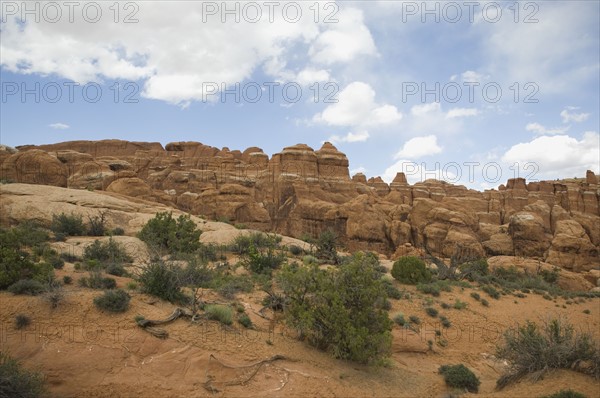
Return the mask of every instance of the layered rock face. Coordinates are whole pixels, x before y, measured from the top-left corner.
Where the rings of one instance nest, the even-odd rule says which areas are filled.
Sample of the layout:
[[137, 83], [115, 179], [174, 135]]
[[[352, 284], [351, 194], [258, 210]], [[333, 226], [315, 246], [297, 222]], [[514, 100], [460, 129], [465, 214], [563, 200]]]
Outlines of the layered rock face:
[[518, 256], [536, 259], [574, 271], [581, 271], [600, 268], [600, 189], [597, 176], [589, 170], [585, 178], [557, 181], [527, 182], [522, 178], [511, 179], [497, 190], [477, 191], [435, 180], [428, 180], [410, 185], [402, 172], [389, 185], [378, 177], [369, 179], [361, 173], [350, 178], [347, 157], [328, 142], [316, 151], [304, 144], [290, 146], [269, 158], [260, 148], [254, 147], [242, 151], [210, 147], [197, 142], [172, 142], [163, 148], [161, 144], [106, 140], [102, 141], [78, 141], [40, 146], [23, 146], [16, 151], [0, 146], [0, 178], [7, 181], [52, 185], [71, 188], [103, 190], [157, 202], [212, 219], [226, 220], [295, 237], [316, 236], [325, 229], [333, 229], [349, 250], [372, 250], [398, 256], [414, 250], [426, 250], [438, 256], [449, 257], [460, 247], [470, 249], [474, 254], [484, 256]]

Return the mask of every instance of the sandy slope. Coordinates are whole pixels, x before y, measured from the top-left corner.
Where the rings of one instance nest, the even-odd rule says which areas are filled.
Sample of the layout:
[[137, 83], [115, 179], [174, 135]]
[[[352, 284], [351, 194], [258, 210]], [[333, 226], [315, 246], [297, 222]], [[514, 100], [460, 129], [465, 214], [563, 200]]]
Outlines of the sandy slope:
[[[73, 264], [67, 264], [56, 276], [71, 275], [75, 280], [73, 285], [66, 286], [66, 299], [56, 310], [40, 297], [15, 296], [0, 291], [0, 349], [23, 361], [24, 365], [44, 372], [51, 394], [58, 397], [98, 397], [249, 396], [286, 397], [334, 396], [441, 397], [449, 392], [437, 370], [440, 365], [463, 363], [473, 370], [483, 381], [478, 396], [536, 397], [570, 387], [591, 397], [600, 396], [600, 383], [590, 377], [567, 370], [552, 373], [536, 384], [527, 380], [501, 391], [495, 391], [495, 382], [506, 366], [493, 358], [494, 348], [506, 328], [529, 319], [539, 321], [551, 316], [566, 316], [579, 328], [590, 331], [600, 340], [600, 298], [567, 305], [562, 297], [553, 302], [532, 293], [525, 298], [503, 295], [499, 301], [488, 298], [491, 307], [485, 307], [470, 297], [471, 289], [454, 288], [452, 292], [433, 299], [434, 306], [452, 321], [452, 326], [440, 336], [449, 343], [442, 348], [434, 331], [439, 328], [438, 321], [427, 316], [423, 309], [428, 296], [422, 296], [412, 287], [399, 286], [411, 293], [411, 299], [393, 300], [392, 316], [398, 312], [419, 316], [424, 323], [419, 334], [394, 326], [392, 355], [389, 367], [369, 367], [335, 359], [295, 339], [293, 331], [285, 328], [282, 322], [263, 319], [257, 315], [264, 292], [257, 292], [237, 296], [256, 326], [256, 330], [246, 330], [237, 324], [227, 329], [212, 321], [192, 323], [184, 318], [164, 327], [171, 336], [165, 340], [158, 339], [137, 327], [133, 319], [138, 314], [154, 319], [166, 317], [174, 306], [133, 291], [130, 309], [124, 314], [115, 315], [99, 311], [93, 304], [93, 298], [102, 292], [78, 287], [75, 281], [86, 274], [73, 271]], [[92, 212], [107, 208], [112, 226], [127, 225], [130, 235], [156, 211], [167, 209], [150, 202], [133, 201], [118, 195], [21, 184], [1, 185], [2, 218], [17, 221], [32, 217], [42, 221], [49, 221], [53, 211]], [[204, 239], [222, 243], [241, 232], [226, 224], [206, 222], [195, 218], [205, 232]], [[32, 318], [32, 324], [22, 332], [13, 328], [16, 314], [26, 314]], [[268, 358], [276, 354], [285, 355], [288, 359], [256, 367], [235, 368]], [[470, 304], [465, 310], [440, 309], [439, 302], [453, 303], [457, 298]], [[66, 243], [78, 246], [88, 244], [91, 238], [73, 238]], [[204, 300], [225, 301], [208, 290], [204, 295]], [[218, 392], [210, 392], [203, 386], [209, 376]], [[133, 237], [121, 237], [123, 241], [136, 246], [142, 244]], [[125, 287], [129, 278], [116, 278], [120, 287]], [[427, 340], [434, 340], [433, 351], [427, 349]]]

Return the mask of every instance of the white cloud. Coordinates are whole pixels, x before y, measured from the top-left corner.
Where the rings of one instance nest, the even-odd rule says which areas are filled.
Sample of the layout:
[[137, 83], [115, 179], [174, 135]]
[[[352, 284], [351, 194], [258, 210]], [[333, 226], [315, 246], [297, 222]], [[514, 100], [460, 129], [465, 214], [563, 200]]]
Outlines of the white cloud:
[[450, 110], [449, 110], [447, 114], [446, 115], [447, 118], [451, 118], [464, 117], [475, 116], [479, 114], [478, 110], [474, 108], [454, 108]]
[[363, 130], [356, 133], [350, 132], [345, 136], [334, 135], [329, 138], [329, 141], [334, 144], [346, 142], [350, 143], [357, 142], [363, 142], [367, 140], [370, 136], [368, 132]]
[[536, 122], [537, 123], [528, 123], [525, 128], [528, 131], [533, 132], [537, 135], [553, 135], [562, 134], [569, 130], [569, 126], [565, 127], [557, 127], [549, 129], [542, 125]]
[[390, 124], [400, 120], [402, 115], [395, 106], [387, 104], [380, 105], [375, 102], [375, 91], [368, 84], [361, 82], [353, 82], [344, 88], [338, 95], [338, 102], [327, 107], [323, 112], [318, 114], [313, 117], [313, 121], [333, 126], [377, 126]]
[[469, 70], [464, 72], [461, 75], [463, 82], [481, 82], [483, 79], [483, 75], [474, 71]]
[[[368, 28], [364, 23], [361, 11], [351, 7], [341, 9], [336, 15], [339, 23], [314, 23], [313, 3], [295, 3], [302, 8], [301, 19], [294, 23], [284, 20], [281, 5], [274, 11], [274, 21], [270, 22], [268, 8], [259, 4], [262, 9], [262, 19], [256, 23], [235, 23], [230, 15], [226, 23], [221, 22], [221, 13], [207, 17], [203, 11], [203, 2], [144, 2], [135, 16], [140, 20], [135, 24], [114, 23], [111, 3], [101, 3], [102, 17], [98, 23], [88, 23], [81, 16], [81, 5], [75, 12], [75, 21], [71, 24], [66, 14], [56, 23], [21, 23], [12, 18], [2, 25], [2, 39], [0, 43], [1, 64], [7, 71], [24, 74], [54, 75], [81, 83], [102, 82], [111, 79], [141, 81], [143, 85], [142, 96], [182, 105], [205, 99], [208, 83], [226, 84], [228, 88], [251, 78], [260, 68], [267, 76], [280, 80], [329, 80], [331, 72], [311, 67], [313, 61], [325, 64], [350, 62], [360, 55], [376, 55], [376, 49]], [[220, 9], [225, 3], [220, 3], [215, 5]]]
[[317, 82], [325, 82], [330, 81], [331, 77], [330, 78], [330, 74], [327, 70], [321, 69], [316, 69], [311, 67], [307, 67], [298, 73], [295, 79], [297, 83], [303, 86], [309, 86]]
[[590, 115], [589, 113], [571, 113], [567, 110], [573, 110], [572, 107], [567, 107], [569, 108], [562, 111], [561, 111], [560, 115], [562, 119], [563, 123], [568, 123], [572, 121], [577, 123], [582, 122], [588, 119]]
[[402, 158], [416, 159], [424, 156], [437, 154], [442, 152], [442, 148], [438, 144], [436, 135], [428, 135], [430, 136], [416, 137], [411, 139], [406, 142], [405, 143], [400, 151], [395, 155], [395, 159]]
[[511, 164], [518, 163], [522, 166], [526, 162], [534, 163], [539, 171], [537, 178], [553, 178], [578, 175], [585, 175], [586, 170], [590, 169], [598, 173], [600, 162], [600, 135], [596, 132], [585, 132], [581, 140], [567, 135], [543, 136], [536, 138], [531, 141], [514, 145], [503, 155], [502, 161]]
[[[590, 55], [597, 54], [598, 44], [597, 30], [598, 22], [598, 8], [595, 2], [580, 2], [575, 8], [571, 2], [543, 2], [537, 9], [521, 10], [519, 23], [514, 23], [513, 18], [502, 18], [498, 23], [481, 23], [473, 25], [485, 39], [482, 46], [485, 52], [483, 58], [487, 65], [486, 71], [501, 84], [511, 85], [516, 82], [521, 84], [519, 89], [525, 95], [533, 92], [532, 86], [528, 89], [523, 86], [528, 82], [534, 83], [544, 95], [576, 92], [591, 83], [596, 85], [600, 65], [597, 58]], [[537, 22], [523, 23], [527, 16], [537, 19]], [[541, 98], [539, 93], [535, 98]]]
[[331, 24], [331, 29], [324, 32], [312, 43], [309, 54], [314, 62], [329, 65], [340, 62], [348, 62], [361, 55], [376, 55], [377, 51], [369, 29], [365, 25], [363, 19], [363, 12], [355, 8], [347, 8], [339, 10], [336, 15], [339, 21]]
[[454, 108], [445, 113], [439, 102], [433, 102], [413, 106], [410, 110], [410, 118], [407, 120], [406, 131], [412, 135], [447, 134], [455, 134], [464, 131], [464, 121], [465, 117], [479, 115], [479, 110], [472, 108]]
[[61, 123], [52, 123], [52, 124], [47, 125], [53, 129], [57, 129], [62, 130], [70, 128], [71, 127], [67, 124]]

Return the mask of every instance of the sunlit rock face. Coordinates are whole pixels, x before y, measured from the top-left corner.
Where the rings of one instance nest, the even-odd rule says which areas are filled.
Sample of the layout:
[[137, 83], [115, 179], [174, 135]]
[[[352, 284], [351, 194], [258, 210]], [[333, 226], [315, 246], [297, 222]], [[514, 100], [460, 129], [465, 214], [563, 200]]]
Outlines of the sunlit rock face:
[[585, 271], [600, 267], [600, 188], [597, 176], [589, 170], [584, 178], [550, 181], [528, 182], [522, 178], [510, 179], [496, 190], [476, 191], [442, 181], [430, 180], [409, 184], [404, 173], [398, 173], [390, 185], [378, 177], [367, 178], [362, 172], [350, 178], [348, 157], [327, 141], [318, 151], [304, 144], [289, 146], [270, 157], [256, 146], [241, 150], [211, 147], [198, 142], [171, 142], [164, 147], [159, 143], [104, 140], [100, 141], [74, 141], [40, 146], [0, 147], [0, 173], [3, 181], [50, 185], [80, 189], [101, 190], [157, 202], [212, 219], [219, 219], [297, 237], [317, 235], [327, 229], [333, 229], [348, 250], [373, 250], [397, 256], [408, 251], [426, 251], [447, 258], [459, 247], [468, 247], [475, 256], [524, 256], [576, 271]]

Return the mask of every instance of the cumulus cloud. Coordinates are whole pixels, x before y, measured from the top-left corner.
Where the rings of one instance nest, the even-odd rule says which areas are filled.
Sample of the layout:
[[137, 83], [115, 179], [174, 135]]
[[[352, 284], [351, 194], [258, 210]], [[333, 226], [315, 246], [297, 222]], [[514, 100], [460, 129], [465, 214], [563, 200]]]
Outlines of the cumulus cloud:
[[316, 115], [312, 118], [316, 122], [334, 126], [374, 126], [390, 124], [401, 119], [402, 115], [395, 106], [387, 104], [380, 105], [375, 102], [375, 91], [367, 84], [363, 82], [353, 82], [344, 88], [338, 95], [338, 102], [327, 107], [323, 112]]
[[476, 116], [480, 113], [477, 109], [473, 108], [452, 108], [454, 109], [450, 109], [446, 115], [447, 118], [468, 117], [471, 116]]
[[396, 159], [405, 158], [416, 159], [425, 156], [437, 154], [442, 152], [442, 148], [438, 144], [436, 135], [428, 135], [430, 136], [416, 137], [406, 141], [402, 148], [395, 156]]
[[569, 126], [563, 127], [557, 127], [549, 129], [539, 123], [535, 122], [536, 123], [528, 123], [525, 128], [526, 130], [534, 133], [537, 135], [553, 135], [562, 134], [569, 130]]
[[312, 67], [307, 67], [298, 73], [295, 79], [296, 82], [303, 86], [309, 86], [317, 82], [326, 82], [331, 80], [329, 71], [322, 69], [316, 69]]
[[[364, 23], [362, 11], [349, 6], [336, 13], [339, 23], [315, 23], [311, 3], [294, 3], [302, 8], [301, 19], [294, 23], [282, 17], [282, 4], [275, 8], [273, 21], [269, 21], [269, 13], [267, 7], [262, 7], [262, 17], [257, 23], [250, 23], [243, 19], [237, 24], [230, 15], [224, 24], [221, 13], [207, 17], [203, 9], [203, 2], [142, 2], [135, 16], [139, 21], [133, 24], [113, 23], [112, 3], [101, 3], [102, 17], [98, 23], [88, 23], [81, 16], [81, 5], [75, 13], [76, 19], [71, 23], [65, 14], [58, 22], [22, 23], [10, 17], [2, 24], [1, 65], [7, 71], [24, 74], [52, 75], [82, 83], [101, 82], [111, 79], [143, 81], [143, 97], [180, 104], [204, 100], [210, 83], [231, 85], [250, 79], [255, 72], [264, 72], [267, 76], [288, 81], [297, 78], [303, 82], [329, 80], [329, 71], [312, 65], [347, 63], [362, 55], [373, 56], [377, 51], [369, 30]], [[226, 3], [214, 3], [220, 9]]]
[[50, 128], [55, 129], [62, 130], [70, 128], [71, 127], [67, 124], [61, 123], [53, 123], [48, 125]]
[[346, 142], [350, 143], [357, 142], [363, 142], [367, 140], [370, 136], [368, 132], [363, 130], [356, 133], [350, 132], [345, 136], [333, 135], [329, 138], [329, 141], [335, 144], [340, 143]]
[[561, 111], [560, 115], [562, 119], [563, 123], [575, 122], [579, 123], [584, 121], [588, 119], [590, 115], [589, 113], [570, 113], [569, 110], [573, 110], [578, 109], [573, 107], [568, 107], [568, 108]]
[[522, 165], [527, 162], [536, 164], [540, 177], [551, 178], [579, 175], [584, 175], [588, 169], [598, 172], [600, 163], [600, 135], [596, 132], [585, 132], [581, 139], [566, 135], [544, 136], [538, 137], [529, 142], [521, 143], [512, 146], [502, 157], [502, 161], [511, 164], [518, 163]]
[[363, 19], [363, 12], [355, 8], [341, 9], [337, 14], [338, 22], [331, 24], [332, 28], [319, 35], [310, 47], [309, 54], [314, 62], [329, 65], [341, 62], [348, 62], [360, 55], [376, 55], [377, 51], [369, 29], [365, 25]]

